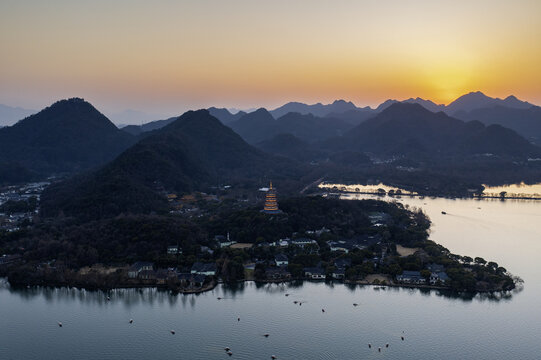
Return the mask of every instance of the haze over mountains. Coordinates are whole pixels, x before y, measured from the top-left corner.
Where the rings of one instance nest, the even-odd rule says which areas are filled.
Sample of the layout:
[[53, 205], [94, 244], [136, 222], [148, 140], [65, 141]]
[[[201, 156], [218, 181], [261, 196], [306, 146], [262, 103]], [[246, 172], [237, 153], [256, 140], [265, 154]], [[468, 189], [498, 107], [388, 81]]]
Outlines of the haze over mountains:
[[[271, 179], [292, 190], [326, 176], [361, 178], [368, 175], [409, 184], [425, 190], [433, 186], [457, 186], [460, 192], [467, 186], [474, 188], [498, 175], [500, 179], [537, 177], [536, 158], [541, 158], [541, 150], [511, 128], [532, 134], [540, 125], [540, 108], [510, 97], [503, 100], [490, 98], [478, 93], [470, 93], [445, 107], [446, 111], [432, 112], [425, 107], [439, 109], [443, 106], [420, 99], [409, 99], [401, 102], [387, 101], [377, 109], [357, 108], [351, 103], [338, 101], [328, 105], [289, 103], [280, 110], [298, 110], [276, 117], [264, 108], [248, 113], [232, 114], [225, 109], [189, 111], [178, 117], [119, 129], [88, 102], [78, 98], [62, 100], [12, 126], [0, 129], [0, 183], [24, 181], [62, 173], [75, 176], [52, 186], [43, 195], [43, 214], [54, 216], [61, 214], [91, 219], [127, 213], [149, 213], [168, 209], [162, 191], [183, 193], [208, 190], [227, 184], [243, 188], [256, 188]], [[449, 115], [450, 110], [471, 118], [465, 121]], [[367, 118], [353, 121], [346, 118], [360, 115]], [[499, 122], [505, 122], [510, 128], [500, 126]]]
[[[268, 140], [273, 136], [283, 132], [293, 134], [308, 142], [339, 134], [375, 116], [396, 102], [419, 104], [431, 112], [444, 112], [448, 115], [466, 121], [476, 120], [480, 121], [486, 125], [499, 124], [514, 130], [532, 142], [541, 145], [541, 108], [512, 96], [502, 99], [489, 97], [480, 92], [471, 92], [460, 97], [448, 105], [438, 104], [422, 98], [411, 98], [400, 101], [391, 99], [387, 100], [374, 109], [367, 107], [357, 107], [353, 103], [342, 100], [337, 100], [330, 104], [306, 104], [298, 102], [291, 102], [273, 110], [267, 111], [264, 117], [261, 109], [248, 114], [242, 111], [235, 114], [230, 113], [227, 109], [209, 108], [210, 113], [242, 135], [249, 142], [253, 144], [261, 141]], [[297, 128], [295, 124], [285, 125], [286, 121], [277, 121], [288, 113], [295, 113], [303, 115], [314, 115], [310, 120], [318, 125], [322, 131], [308, 131]], [[134, 126], [124, 129], [133, 134], [155, 129], [167, 123], [148, 123], [138, 129]], [[268, 113], [278, 122], [272, 123]], [[332, 119], [332, 121], [326, 121], [320, 119]]]
[[[464, 95], [446, 107], [418, 98], [399, 102], [392, 100], [385, 102], [376, 109], [358, 108], [350, 102], [338, 101], [328, 105], [316, 104], [289, 103], [272, 112], [262, 108], [249, 113], [240, 112], [232, 115], [227, 109], [212, 108], [207, 111], [186, 113], [182, 116], [119, 129], [89, 103], [77, 98], [60, 101], [12, 126], [0, 129], [0, 182], [22, 181], [61, 173], [74, 174], [102, 166], [113, 160], [115, 171], [106, 172], [102, 170], [95, 179], [122, 175], [124, 180], [148, 187], [148, 179], [161, 180], [164, 185], [175, 188], [193, 189], [195, 184], [216, 184], [234, 180], [233, 174], [226, 169], [236, 169], [244, 180], [277, 170], [268, 160], [271, 154], [283, 156], [304, 164], [332, 164], [339, 167], [362, 167], [372, 164], [370, 158], [410, 160], [415, 164], [441, 164], [492, 156], [491, 160], [520, 162], [541, 157], [539, 147], [532, 145], [541, 133], [541, 108], [511, 97], [504, 99], [494, 99], [477, 92]], [[234, 159], [251, 164], [246, 168], [236, 168], [241, 165]], [[210, 141], [221, 146], [205, 149]], [[275, 118], [274, 114], [279, 115], [288, 110], [297, 110]], [[223, 157], [232, 151], [236, 151], [235, 157]], [[150, 162], [142, 167], [138, 165], [145, 159]], [[433, 112], [426, 108], [441, 109], [446, 111]], [[213, 158], [221, 159], [220, 163], [211, 162]], [[229, 139], [229, 143], [220, 141], [222, 137]], [[288, 166], [278, 162], [282, 170]], [[448, 115], [454, 110], [458, 117]]]
[[10, 126], [22, 119], [35, 113], [35, 110], [24, 109], [19, 107], [11, 107], [6, 105], [0, 104], [0, 127], [6, 126]]

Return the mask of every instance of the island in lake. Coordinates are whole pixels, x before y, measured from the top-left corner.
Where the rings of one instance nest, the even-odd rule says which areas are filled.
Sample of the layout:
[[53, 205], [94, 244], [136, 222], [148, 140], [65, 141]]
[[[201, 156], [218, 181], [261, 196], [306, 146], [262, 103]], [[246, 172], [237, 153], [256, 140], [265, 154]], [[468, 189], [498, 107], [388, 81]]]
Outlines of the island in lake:
[[0, 275], [6, 275], [11, 285], [42, 285], [102, 288], [153, 286], [164, 287], [183, 293], [199, 292], [211, 289], [219, 282], [236, 282], [246, 280], [277, 282], [298, 279], [343, 281], [348, 283], [441, 288], [462, 292], [491, 292], [513, 290], [520, 280], [494, 262], [458, 255], [429, 239], [430, 220], [421, 209], [410, 208], [399, 203], [374, 200], [347, 201], [319, 196], [292, 197], [277, 201], [275, 189], [262, 189], [266, 197], [264, 206], [244, 206], [236, 201], [222, 201], [197, 193], [180, 197], [170, 194], [172, 208], [190, 204], [200, 212], [198, 216], [180, 216], [172, 210], [168, 215], [129, 215], [78, 224], [72, 220], [41, 223], [37, 226], [14, 232], [0, 233], [0, 250], [8, 255], [0, 257]]

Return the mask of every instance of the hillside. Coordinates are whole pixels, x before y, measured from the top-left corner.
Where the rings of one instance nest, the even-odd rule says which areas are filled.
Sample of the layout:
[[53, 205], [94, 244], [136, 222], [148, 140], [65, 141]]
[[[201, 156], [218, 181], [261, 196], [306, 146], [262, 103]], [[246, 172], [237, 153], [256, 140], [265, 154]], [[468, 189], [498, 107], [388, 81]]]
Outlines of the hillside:
[[90, 104], [82, 99], [73, 98], [59, 101], [41, 111], [22, 120], [13, 126], [0, 129], [0, 162], [17, 163], [28, 169], [45, 175], [58, 172], [78, 172], [108, 162], [134, 143], [135, 139], [130, 135], [117, 129], [116, 126]]
[[290, 176], [299, 178], [303, 170], [289, 160], [273, 157], [249, 145], [229, 128], [222, 124], [206, 110], [186, 112], [172, 123], [134, 145], [109, 164], [97, 171], [50, 187], [42, 196], [42, 211], [45, 216], [55, 216], [61, 213], [68, 216], [75, 216], [89, 219], [113, 216], [123, 213], [147, 213], [166, 210], [166, 202], [163, 195], [158, 194], [158, 189], [183, 193], [198, 190], [207, 190], [213, 186], [224, 184], [256, 187], [260, 179], [272, 178], [276, 183]]
[[527, 139], [541, 146], [541, 107], [534, 106], [524, 109], [518, 109], [497, 105], [490, 107], [477, 109], [467, 112], [458, 112], [454, 115], [461, 120], [477, 120], [487, 125], [496, 124], [506, 127], [515, 131]]
[[377, 113], [376, 111], [368, 107], [362, 108], [350, 110], [340, 113], [333, 112], [325, 116], [325, 118], [338, 119], [355, 126], [376, 115]]
[[324, 118], [315, 116], [311, 114], [289, 113], [277, 119], [276, 121], [281, 133], [289, 133], [294, 135], [307, 142], [321, 141], [334, 136], [341, 136], [353, 127], [353, 125], [343, 120], [332, 118]]
[[311, 145], [303, 141], [294, 135], [281, 133], [267, 140], [261, 142], [256, 145], [259, 148], [268, 153], [282, 156], [302, 161], [309, 161], [316, 160], [324, 156], [320, 151], [313, 149]]

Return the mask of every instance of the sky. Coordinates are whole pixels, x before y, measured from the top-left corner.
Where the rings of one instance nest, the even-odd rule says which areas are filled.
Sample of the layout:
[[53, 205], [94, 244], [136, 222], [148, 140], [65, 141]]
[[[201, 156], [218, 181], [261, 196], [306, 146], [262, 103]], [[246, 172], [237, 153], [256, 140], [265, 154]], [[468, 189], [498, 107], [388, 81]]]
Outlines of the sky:
[[34, 109], [39, 109], [63, 98], [83, 97], [107, 114], [133, 109], [149, 113], [177, 115], [186, 110], [213, 106], [233, 108], [276, 107], [288, 101], [329, 103], [336, 99], [350, 100], [359, 106], [376, 105], [389, 98], [400, 99], [420, 97], [447, 104], [464, 93], [479, 90], [492, 97], [504, 97], [513, 94], [523, 100], [541, 105], [541, 0], [441, 1], [427, 0], [367, 1], [279, 0], [268, 1], [214, 0], [181, 1], [97, 0], [87, 1], [69, 0], [23, 1], [0, 0], [0, 103]]

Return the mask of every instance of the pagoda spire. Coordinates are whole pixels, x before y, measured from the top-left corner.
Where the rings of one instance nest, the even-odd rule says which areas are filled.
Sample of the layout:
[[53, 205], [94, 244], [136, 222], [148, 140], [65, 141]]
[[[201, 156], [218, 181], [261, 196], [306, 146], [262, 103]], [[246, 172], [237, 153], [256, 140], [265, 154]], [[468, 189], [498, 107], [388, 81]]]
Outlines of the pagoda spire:
[[276, 191], [274, 187], [273, 189], [272, 182], [271, 180], [270, 184], [269, 189], [266, 194], [265, 200], [264, 209], [262, 210], [264, 213], [273, 214], [281, 213], [281, 210], [279, 210], [278, 205]]

